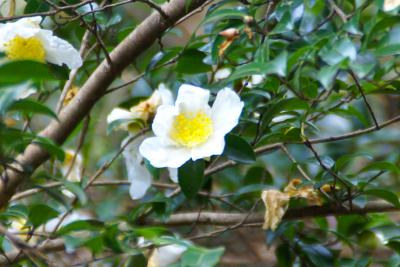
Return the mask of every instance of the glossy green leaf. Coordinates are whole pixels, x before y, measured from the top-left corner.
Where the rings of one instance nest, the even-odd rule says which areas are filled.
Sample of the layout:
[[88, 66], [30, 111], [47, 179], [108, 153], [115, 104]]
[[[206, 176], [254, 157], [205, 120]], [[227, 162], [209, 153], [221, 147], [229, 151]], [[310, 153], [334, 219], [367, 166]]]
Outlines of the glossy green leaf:
[[383, 199], [392, 204], [396, 207], [400, 208], [400, 204], [399, 197], [394, 193], [388, 190], [382, 189], [370, 189], [364, 191], [364, 194], [376, 197]]
[[23, 99], [15, 102], [10, 106], [8, 110], [11, 111], [17, 111], [25, 113], [40, 114], [46, 115], [56, 119], [58, 119], [57, 115], [49, 108], [45, 105], [33, 100], [27, 99]]
[[254, 163], [256, 159], [256, 157], [252, 147], [251, 146], [246, 140], [239, 136], [231, 134], [229, 134], [225, 136], [226, 146], [225, 144], [225, 149], [223, 154], [227, 156], [228, 158], [237, 162], [248, 164]]
[[201, 188], [203, 183], [205, 165], [204, 160], [199, 160], [195, 161], [189, 160], [183, 165], [178, 169], [178, 178], [179, 184], [184, 194], [187, 198], [191, 198], [195, 197], [198, 192]]
[[58, 212], [52, 208], [46, 205], [42, 204], [36, 204], [38, 205], [31, 206], [29, 210], [28, 219], [29, 217], [29, 222], [35, 227], [37, 227], [58, 216]]

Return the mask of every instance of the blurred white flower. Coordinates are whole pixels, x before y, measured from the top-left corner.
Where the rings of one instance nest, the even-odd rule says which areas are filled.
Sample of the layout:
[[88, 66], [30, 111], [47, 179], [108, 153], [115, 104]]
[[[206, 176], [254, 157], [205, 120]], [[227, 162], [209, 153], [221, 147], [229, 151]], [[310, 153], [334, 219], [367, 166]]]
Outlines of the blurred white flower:
[[68, 42], [53, 35], [53, 31], [41, 29], [39, 24], [42, 19], [41, 17], [33, 17], [31, 18], [23, 18], [15, 22], [0, 24], [0, 52], [4, 52], [9, 60], [33, 60], [41, 62], [49, 62], [61, 66], [65, 64], [71, 69], [79, 68], [82, 64], [82, 60], [78, 51], [70, 44]]
[[157, 248], [155, 248], [152, 252], [149, 258], [147, 267], [166, 267], [172, 264], [177, 262], [185, 251], [187, 250], [187, 247], [175, 244], [172, 244], [164, 246]]
[[[76, 151], [69, 149], [68, 148], [65, 152], [65, 158], [61, 166], [61, 172], [63, 176], [68, 180], [66, 181], [75, 182], [80, 182], [82, 179], [83, 159], [81, 154], [79, 152], [76, 156], [75, 161], [74, 158]], [[72, 197], [75, 195], [69, 191], [65, 189], [61, 190], [65, 196]]]
[[257, 85], [261, 84], [265, 79], [265, 75], [263, 75], [255, 74], [254, 76], [253, 74], [247, 84], [248, 89], [249, 88], [252, 88], [256, 86]]
[[155, 167], [160, 168], [164, 167], [177, 168], [190, 159], [194, 160], [222, 154], [225, 146], [224, 136], [228, 133], [237, 125], [244, 105], [237, 94], [233, 90], [226, 88], [219, 91], [212, 107], [208, 105], [210, 95], [210, 91], [184, 83], [179, 89], [178, 95], [175, 105], [161, 105], [158, 109], [152, 127], [155, 137], [146, 138], [140, 146], [140, 153]]
[[[150, 120], [154, 117], [157, 109], [161, 104], [166, 105], [171, 105], [173, 102], [173, 97], [171, 92], [164, 84], [160, 84], [149, 99], [141, 102], [137, 105], [132, 107], [129, 111], [124, 109], [118, 108], [113, 109], [107, 118], [107, 123], [110, 124], [118, 121], [122, 122], [115, 128], [128, 131], [131, 134], [123, 140], [121, 146], [124, 146], [129, 139], [141, 129], [135, 122], [139, 120], [146, 124]], [[152, 182], [152, 176], [144, 164], [143, 156], [139, 152], [139, 146], [146, 137], [153, 136], [149, 133], [138, 137], [129, 144], [123, 152], [128, 178], [131, 183], [129, 192], [132, 199], [136, 200], [142, 198], [150, 187]], [[170, 169], [170, 178], [177, 184], [177, 170]]]
[[22, 0], [0, 0], [0, 15], [4, 17], [18, 16], [22, 15], [27, 4], [26, 1]]
[[216, 71], [214, 77], [216, 81], [219, 81], [227, 78], [232, 72], [233, 71], [229, 68], [222, 68], [224, 69], [220, 69]]
[[[76, 221], [93, 219], [92, 218], [92, 217], [86, 213], [85, 213], [81, 211], [73, 211], [73, 212], [67, 215], [59, 227], [61, 227], [69, 224]], [[63, 216], [63, 214], [62, 214], [56, 218], [49, 220], [45, 225], [41, 226], [39, 230], [47, 232], [53, 232], [58, 224], [60, 220]]]
[[146, 100], [141, 102], [137, 105], [128, 110], [120, 108], [114, 108], [108, 116], [107, 119], [107, 123], [110, 124], [115, 122], [120, 121], [120, 122], [116, 128], [122, 130], [129, 131], [132, 133], [137, 133], [140, 127], [135, 127], [135, 123], [139, 120], [146, 123], [150, 119], [153, 117], [156, 112], [158, 107], [162, 104], [166, 104], [168, 105], [173, 103], [173, 97], [171, 91], [166, 88], [164, 84], [160, 84], [157, 90], [156, 89], [150, 98]]
[[395, 9], [400, 6], [400, 0], [384, 0], [383, 9], [383, 10], [389, 12], [387, 11], [391, 11]]
[[[152, 175], [145, 166], [143, 156], [139, 152], [139, 147], [143, 140], [153, 134], [148, 134], [144, 135], [137, 138], [130, 143], [123, 152], [123, 156], [125, 161], [125, 165], [127, 169], [128, 178], [131, 183], [129, 192], [132, 199], [134, 200], [142, 198], [150, 187], [152, 183]], [[177, 170], [169, 168], [169, 176], [173, 182], [177, 183]], [[122, 147], [131, 137], [130, 135], [121, 143]]]

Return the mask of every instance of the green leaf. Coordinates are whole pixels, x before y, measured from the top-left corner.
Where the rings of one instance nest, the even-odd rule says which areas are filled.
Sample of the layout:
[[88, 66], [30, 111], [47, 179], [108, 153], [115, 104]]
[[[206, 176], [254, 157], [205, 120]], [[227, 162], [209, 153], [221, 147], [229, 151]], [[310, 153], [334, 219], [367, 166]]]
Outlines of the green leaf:
[[360, 170], [360, 173], [364, 172], [373, 171], [389, 171], [395, 173], [399, 173], [399, 168], [395, 165], [393, 163], [387, 162], [374, 162], [372, 163], [367, 165], [367, 166]]
[[52, 208], [46, 205], [42, 204], [38, 204], [30, 207], [28, 216], [29, 220], [35, 228], [58, 216], [58, 212]]
[[383, 199], [392, 204], [396, 207], [399, 208], [400, 206], [400, 204], [398, 196], [394, 193], [390, 191], [383, 189], [370, 189], [364, 191], [364, 194], [369, 195]]
[[206, 16], [202, 23], [204, 24], [209, 22], [227, 19], [240, 19], [244, 18], [247, 14], [242, 11], [235, 9], [221, 9], [216, 11], [215, 11], [208, 14]]
[[288, 55], [287, 51], [284, 51], [281, 53], [271, 61], [266, 64], [261, 66], [261, 74], [266, 74], [264, 75], [271, 74], [276, 74], [280, 76], [286, 76], [287, 71], [287, 67]]
[[357, 55], [357, 50], [355, 45], [350, 39], [346, 38], [345, 38], [338, 41], [332, 42], [320, 50], [319, 55], [327, 64], [331, 65], [335, 65], [339, 63], [343, 60], [347, 58], [351, 60], [355, 60]]
[[29, 90], [30, 85], [31, 84], [26, 82], [18, 85], [0, 87], [0, 115], [3, 115], [15, 101], [28, 94], [29, 94], [30, 88]]
[[368, 153], [364, 152], [358, 152], [356, 153], [342, 156], [336, 160], [335, 166], [337, 170], [341, 170], [342, 169], [347, 165], [354, 159], [360, 157], [368, 159], [372, 159], [372, 155]]
[[338, 65], [334, 65], [332, 66], [326, 66], [320, 69], [317, 75], [318, 80], [325, 88], [326, 89], [330, 89], [332, 85], [332, 83], [339, 69], [339, 67]]
[[190, 160], [178, 169], [178, 178], [179, 184], [184, 194], [187, 198], [193, 198], [198, 192], [200, 190], [203, 183], [204, 175], [204, 171], [205, 165], [204, 160], [200, 160], [194, 161]]
[[194, 74], [207, 72], [211, 70], [211, 66], [204, 63], [203, 61], [206, 56], [206, 54], [200, 51], [193, 49], [189, 49], [184, 51], [179, 59], [176, 67], [176, 71], [181, 73], [188, 74]]
[[100, 221], [96, 220], [78, 220], [80, 221], [75, 221], [59, 229], [57, 233], [59, 235], [64, 235], [70, 232], [81, 231], [90, 231], [97, 230], [101, 229], [104, 225], [104, 223]]
[[396, 55], [400, 54], [400, 44], [393, 44], [391, 45], [390, 45], [378, 48], [373, 51], [374, 55], [379, 57], [382, 56], [387, 56]]
[[39, 136], [38, 136], [31, 142], [37, 144], [46, 149], [50, 155], [56, 157], [58, 160], [63, 161], [65, 156], [65, 154], [63, 150], [60, 146], [56, 144], [50, 139]]
[[182, 266], [210, 267], [215, 266], [216, 266], [224, 252], [224, 248], [220, 247], [221, 248], [209, 249], [198, 247], [190, 247], [182, 256], [181, 263], [182, 261]]
[[34, 113], [46, 115], [52, 117], [58, 120], [57, 116], [51, 109], [44, 105], [40, 103], [33, 100], [27, 99], [23, 99], [15, 102], [10, 106], [8, 110], [11, 111], [18, 111], [26, 113]]
[[239, 136], [231, 134], [229, 134], [225, 136], [226, 146], [225, 145], [224, 155], [225, 155], [230, 159], [240, 163], [249, 164], [253, 163], [256, 161], [256, 157], [252, 147], [251, 146], [246, 140]]
[[0, 65], [0, 84], [4, 83], [5, 84], [13, 84], [18, 83], [25, 82], [29, 80], [36, 81], [50, 81], [56, 79], [51, 75], [48, 65], [33, 61], [12, 61], [4, 64]]

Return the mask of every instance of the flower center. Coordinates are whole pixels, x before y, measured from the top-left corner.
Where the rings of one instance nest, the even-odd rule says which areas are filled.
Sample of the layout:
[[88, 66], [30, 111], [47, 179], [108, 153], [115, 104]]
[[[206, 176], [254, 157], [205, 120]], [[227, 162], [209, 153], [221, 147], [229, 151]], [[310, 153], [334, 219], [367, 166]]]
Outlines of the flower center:
[[205, 142], [211, 134], [213, 130], [212, 120], [208, 115], [203, 112], [199, 112], [194, 114], [190, 113], [186, 113], [180, 114], [176, 116], [173, 125], [170, 135], [173, 140], [179, 144], [186, 147], [190, 148], [196, 146]]
[[24, 38], [20, 36], [17, 36], [5, 44], [5, 52], [7, 57], [11, 60], [33, 60], [41, 62], [45, 62], [45, 58], [46, 54], [42, 41], [36, 37]]

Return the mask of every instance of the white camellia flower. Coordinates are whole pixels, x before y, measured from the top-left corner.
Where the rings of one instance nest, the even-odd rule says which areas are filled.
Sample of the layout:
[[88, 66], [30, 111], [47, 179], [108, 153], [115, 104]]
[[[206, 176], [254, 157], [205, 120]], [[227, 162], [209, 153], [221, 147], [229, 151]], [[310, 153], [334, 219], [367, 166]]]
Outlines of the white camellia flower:
[[27, 4], [26, 1], [22, 0], [0, 0], [0, 15], [4, 17], [18, 16], [23, 14], [25, 8]]
[[187, 247], [176, 244], [172, 244], [164, 246], [154, 249], [149, 258], [147, 267], [166, 267], [171, 265], [172, 264], [177, 262], [185, 251], [187, 250]]
[[229, 68], [222, 68], [224, 69], [220, 69], [216, 71], [214, 77], [216, 81], [218, 81], [228, 78], [229, 76], [232, 72], [233, 71]]
[[391, 11], [395, 9], [400, 6], [400, 0], [385, 0], [383, 6], [383, 10], [387, 12], [390, 11]]
[[253, 74], [247, 84], [248, 89], [249, 88], [252, 88], [256, 86], [257, 85], [261, 84], [265, 79], [265, 75], [263, 75], [255, 74], [254, 76]]
[[158, 109], [152, 127], [155, 137], [146, 138], [140, 146], [140, 153], [155, 167], [160, 168], [164, 167], [177, 168], [181, 166], [190, 159], [194, 160], [222, 154], [225, 146], [224, 136], [228, 133], [237, 125], [244, 105], [237, 94], [233, 90], [226, 88], [219, 91], [212, 107], [208, 104], [210, 96], [210, 91], [187, 84], [183, 84], [179, 89], [178, 95], [175, 105], [161, 105]]
[[173, 98], [172, 93], [168, 90], [164, 84], [160, 84], [157, 90], [154, 91], [150, 98], [145, 101], [140, 102], [138, 105], [134, 106], [129, 110], [121, 108], [114, 108], [108, 116], [107, 119], [107, 123], [110, 124], [117, 121], [121, 121], [121, 122], [116, 129], [124, 130], [133, 133], [137, 133], [138, 129], [133, 124], [138, 120], [146, 122], [155, 114], [158, 107], [162, 104], [173, 104]]
[[61, 66], [65, 64], [71, 69], [79, 68], [82, 64], [82, 60], [78, 51], [70, 44], [68, 42], [53, 35], [52, 31], [41, 29], [39, 25], [42, 19], [41, 17], [33, 17], [31, 18], [24, 18], [15, 22], [0, 24], [0, 52], [4, 52], [9, 60], [33, 60], [41, 62], [47, 62]]
[[[131, 137], [139, 132], [140, 127], [136, 127], [135, 121], [139, 119], [146, 122], [152, 118], [161, 104], [165, 105], [169, 105], [173, 104], [173, 100], [172, 93], [166, 88], [164, 84], [160, 84], [157, 90], [155, 90], [151, 97], [148, 99], [131, 108], [129, 111], [121, 108], [114, 108], [107, 118], [107, 123], [110, 124], [117, 121], [121, 121], [121, 122], [116, 129], [129, 131], [130, 135], [124, 139], [121, 145], [123, 146]], [[129, 192], [132, 199], [136, 200], [142, 198], [150, 187], [152, 183], [152, 176], [144, 164], [143, 156], [139, 152], [139, 146], [145, 138], [152, 136], [151, 132], [146, 134], [138, 137], [129, 144], [123, 152], [128, 178], [131, 183]], [[169, 176], [173, 182], [177, 183], [177, 169], [169, 169]]]

